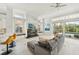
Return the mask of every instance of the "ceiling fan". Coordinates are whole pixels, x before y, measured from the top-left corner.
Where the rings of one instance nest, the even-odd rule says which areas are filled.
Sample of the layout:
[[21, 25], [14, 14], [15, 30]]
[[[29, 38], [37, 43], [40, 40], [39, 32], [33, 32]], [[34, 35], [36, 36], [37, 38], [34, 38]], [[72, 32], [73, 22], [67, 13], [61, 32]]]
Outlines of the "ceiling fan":
[[55, 7], [55, 8], [67, 6], [66, 4], [60, 3], [56, 3], [50, 6], [51, 7]]

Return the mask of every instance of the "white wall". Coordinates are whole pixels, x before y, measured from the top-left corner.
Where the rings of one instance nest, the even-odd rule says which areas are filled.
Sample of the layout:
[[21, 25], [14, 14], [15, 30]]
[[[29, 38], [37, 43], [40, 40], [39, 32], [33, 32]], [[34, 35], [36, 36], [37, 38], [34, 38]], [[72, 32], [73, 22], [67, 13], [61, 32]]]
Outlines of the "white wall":
[[37, 19], [34, 18], [30, 16], [27, 16], [27, 22], [26, 20], [27, 24], [30, 23], [34, 24], [36, 27], [37, 29], [38, 27], [38, 23]]

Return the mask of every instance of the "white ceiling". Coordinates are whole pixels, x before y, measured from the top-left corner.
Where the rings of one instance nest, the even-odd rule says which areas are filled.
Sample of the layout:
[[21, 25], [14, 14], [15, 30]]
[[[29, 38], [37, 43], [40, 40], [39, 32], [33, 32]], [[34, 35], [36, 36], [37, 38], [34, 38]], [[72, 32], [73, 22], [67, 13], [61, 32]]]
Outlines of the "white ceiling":
[[54, 3], [16, 3], [2, 4], [0, 2], [0, 7], [4, 6], [2, 7], [8, 6], [14, 9], [16, 9], [22, 11], [23, 11], [28, 14], [37, 18], [37, 17], [41, 17], [45, 18], [46, 16], [46, 18], [51, 17], [61, 16], [66, 14], [70, 14], [73, 13], [78, 12], [79, 8], [79, 4], [77, 3], [72, 3], [74, 4], [70, 3], [63, 3], [67, 5], [67, 6], [61, 8], [57, 8], [51, 7], [49, 6], [56, 4]]
[[10, 4], [0, 4], [1, 8], [3, 6], [8, 6], [14, 9], [18, 9], [24, 11], [29, 14], [33, 15], [34, 16], [35, 14], [36, 17], [43, 14], [47, 13], [53, 10], [53, 8], [50, 8], [50, 5], [52, 4], [46, 3], [12, 3]]

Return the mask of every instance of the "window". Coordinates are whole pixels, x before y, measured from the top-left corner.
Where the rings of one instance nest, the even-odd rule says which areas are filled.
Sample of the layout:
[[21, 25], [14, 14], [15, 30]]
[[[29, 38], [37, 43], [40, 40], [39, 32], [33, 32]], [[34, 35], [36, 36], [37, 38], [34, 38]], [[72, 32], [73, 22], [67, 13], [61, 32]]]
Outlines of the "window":
[[68, 33], [79, 33], [79, 21], [75, 21], [77, 22], [67, 22], [65, 25], [65, 32]]
[[0, 14], [0, 34], [5, 34], [6, 32], [6, 24], [5, 26], [6, 22], [5, 19], [6, 21], [5, 16], [7, 15]]
[[54, 26], [54, 32], [57, 32], [62, 33], [63, 31], [63, 27], [62, 23], [55, 23]]

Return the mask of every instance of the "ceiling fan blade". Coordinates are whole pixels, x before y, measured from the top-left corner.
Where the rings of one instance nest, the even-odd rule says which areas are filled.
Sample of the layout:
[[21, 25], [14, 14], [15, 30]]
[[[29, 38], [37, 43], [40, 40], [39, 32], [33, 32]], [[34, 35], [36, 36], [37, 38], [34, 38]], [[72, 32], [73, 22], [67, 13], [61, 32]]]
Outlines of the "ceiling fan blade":
[[56, 7], [54, 8], [61, 7], [68, 6], [66, 4], [62, 4], [62, 5], [59, 3], [55, 3], [58, 4], [54, 6], [54, 5], [49, 6], [52, 7]]
[[63, 7], [68, 5], [63, 4], [65, 5], [61, 5], [58, 7]]

